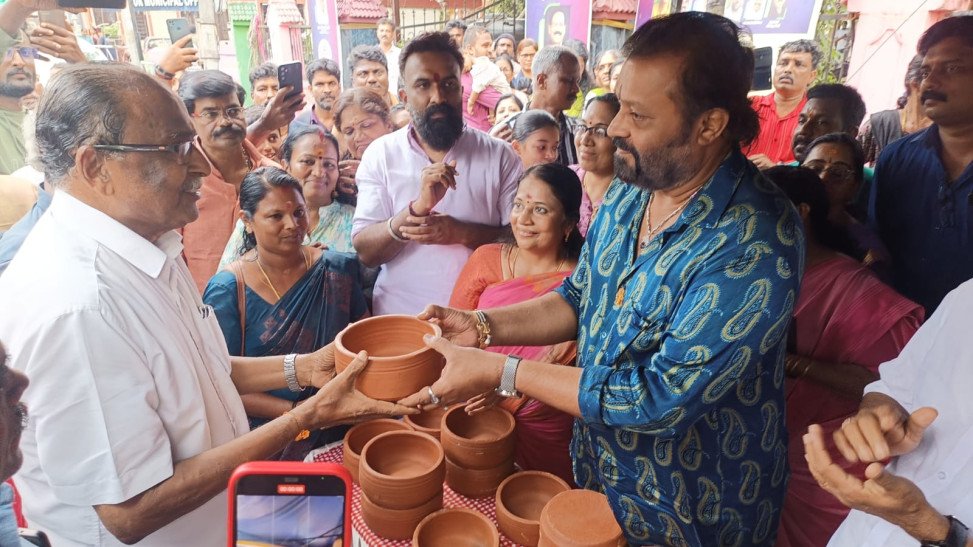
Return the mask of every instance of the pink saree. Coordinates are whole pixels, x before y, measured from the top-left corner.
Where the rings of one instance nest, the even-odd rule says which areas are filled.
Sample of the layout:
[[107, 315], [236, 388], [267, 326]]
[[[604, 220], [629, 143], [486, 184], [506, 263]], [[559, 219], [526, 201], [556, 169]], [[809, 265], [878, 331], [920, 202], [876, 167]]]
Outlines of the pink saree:
[[[796, 353], [821, 361], [861, 366], [877, 374], [879, 365], [897, 356], [922, 322], [924, 315], [922, 307], [908, 300], [883, 283], [867, 268], [850, 258], [841, 256], [813, 265], [805, 273], [794, 315]], [[811, 380], [799, 379], [788, 386], [786, 416], [789, 436], [788, 457], [791, 474], [776, 545], [780, 547], [801, 547], [824, 546], [850, 510], [819, 486], [809, 472], [804, 456], [803, 436], [810, 424], [818, 423], [822, 426], [835, 462], [844, 461], [833, 445], [832, 434], [846, 418], [857, 411], [860, 401], [849, 398]], [[845, 469], [859, 476], [863, 475], [864, 466], [845, 465]]]

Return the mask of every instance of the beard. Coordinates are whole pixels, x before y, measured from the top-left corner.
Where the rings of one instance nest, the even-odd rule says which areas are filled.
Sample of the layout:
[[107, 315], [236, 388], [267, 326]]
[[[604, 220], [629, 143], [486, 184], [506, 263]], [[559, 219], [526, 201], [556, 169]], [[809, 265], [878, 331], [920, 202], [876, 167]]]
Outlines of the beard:
[[[15, 98], [20, 98], [26, 96], [34, 91], [35, 79], [34, 75], [22, 69], [13, 69], [4, 74], [4, 80], [0, 85], [0, 96]], [[18, 74], [26, 75], [29, 80], [22, 83], [15, 83], [10, 81], [11, 77]]]
[[[460, 111], [447, 104], [438, 104], [427, 107], [424, 111], [420, 112], [410, 106], [409, 110], [412, 116], [413, 124], [417, 132], [424, 142], [434, 149], [440, 151], [447, 151], [454, 145], [462, 134], [464, 121]], [[444, 116], [439, 119], [433, 119], [433, 116], [439, 114]]]
[[323, 110], [328, 111], [332, 111], [335, 100], [335, 96], [328, 95], [316, 101], [317, 107]]
[[691, 127], [687, 125], [678, 136], [654, 150], [639, 152], [625, 140], [618, 138], [613, 139], [616, 148], [632, 154], [634, 165], [630, 165], [624, 158], [616, 154], [614, 158], [615, 171], [620, 180], [647, 190], [666, 190], [684, 183], [696, 173], [697, 169], [694, 165], [692, 154], [693, 148], [690, 143]]

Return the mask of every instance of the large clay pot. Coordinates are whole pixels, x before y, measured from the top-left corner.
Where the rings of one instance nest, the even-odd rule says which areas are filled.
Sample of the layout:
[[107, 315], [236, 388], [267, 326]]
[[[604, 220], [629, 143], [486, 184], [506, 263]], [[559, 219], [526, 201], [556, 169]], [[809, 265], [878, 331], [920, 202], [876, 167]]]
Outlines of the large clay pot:
[[336, 370], [340, 373], [346, 368], [361, 350], [368, 351], [369, 363], [356, 380], [357, 389], [371, 398], [388, 401], [396, 401], [417, 392], [422, 388], [433, 384], [439, 377], [445, 362], [441, 354], [423, 344], [423, 335], [441, 335], [440, 326], [405, 315], [384, 315], [361, 320], [346, 327], [335, 337], [335, 350]]
[[413, 430], [429, 434], [438, 439], [441, 439], [441, 427], [442, 417], [447, 410], [443, 407], [436, 407], [436, 408], [424, 411], [422, 413], [414, 415], [408, 415], [403, 418], [404, 422], [410, 426]]
[[390, 509], [379, 506], [372, 502], [363, 492], [360, 496], [361, 512], [363, 520], [372, 532], [384, 538], [402, 540], [412, 538], [415, 530], [419, 523], [427, 516], [443, 508], [443, 494], [441, 493], [418, 507], [403, 509]]
[[467, 469], [457, 465], [446, 458], [446, 483], [451, 489], [460, 494], [472, 498], [481, 498], [494, 496], [499, 486], [514, 470], [514, 463], [512, 458], [502, 462], [499, 466], [488, 469]]
[[496, 513], [498, 525], [501, 532], [516, 543], [528, 546], [536, 546], [539, 540], [540, 528], [540, 515], [545, 505], [556, 495], [571, 488], [563, 479], [550, 473], [539, 471], [523, 471], [511, 475], [502, 482], [496, 492]]
[[367, 443], [362, 452], [359, 467], [359, 477], [361, 489], [375, 504], [388, 509], [406, 509], [416, 507], [442, 493], [445, 473], [445, 461], [443, 449], [437, 441], [429, 435], [413, 431], [392, 431], [377, 436]]
[[600, 493], [583, 489], [574, 489], [555, 495], [545, 506], [541, 513], [540, 526], [539, 547], [616, 547], [626, 545], [622, 531], [613, 514], [606, 497]]
[[489, 408], [472, 415], [466, 413], [463, 405], [458, 405], [447, 412], [443, 417], [441, 429], [441, 442], [447, 456], [454, 464], [465, 469], [495, 469], [505, 462], [512, 459], [515, 448], [515, 418], [507, 411], [498, 407]]
[[359, 464], [361, 452], [367, 442], [377, 435], [391, 431], [405, 431], [410, 429], [408, 425], [400, 420], [388, 419], [377, 419], [360, 423], [352, 427], [345, 435], [342, 448], [344, 466], [351, 474], [355, 483], [359, 483]]
[[498, 531], [491, 521], [484, 515], [474, 510], [463, 508], [455, 508], [440, 511], [427, 516], [416, 529], [413, 536], [413, 547], [498, 547], [500, 539]]

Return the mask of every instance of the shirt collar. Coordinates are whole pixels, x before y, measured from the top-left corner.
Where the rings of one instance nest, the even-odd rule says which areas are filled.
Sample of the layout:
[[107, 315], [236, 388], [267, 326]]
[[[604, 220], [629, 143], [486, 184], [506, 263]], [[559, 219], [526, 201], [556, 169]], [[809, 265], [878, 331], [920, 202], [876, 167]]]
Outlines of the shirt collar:
[[151, 277], [157, 278], [167, 260], [177, 258], [182, 251], [181, 237], [174, 230], [164, 234], [154, 243], [144, 238], [105, 213], [73, 197], [64, 189], [54, 195], [49, 211], [53, 217], [66, 224], [72, 230], [86, 235], [118, 255]]
[[[410, 148], [428, 159], [428, 155], [422, 146], [416, 133], [415, 126], [411, 123], [405, 128], [407, 141]], [[467, 137], [469, 129], [466, 123], [464, 122], [462, 131], [458, 139], [446, 153], [443, 160], [444, 162], [453, 156], [455, 151], [461, 148], [463, 140]]]
[[676, 222], [673, 228], [678, 228], [681, 224], [696, 225], [707, 228], [715, 227], [723, 216], [736, 189], [750, 165], [746, 158], [738, 148], [734, 148], [723, 161], [708, 182], [704, 184], [694, 202], [685, 213]]

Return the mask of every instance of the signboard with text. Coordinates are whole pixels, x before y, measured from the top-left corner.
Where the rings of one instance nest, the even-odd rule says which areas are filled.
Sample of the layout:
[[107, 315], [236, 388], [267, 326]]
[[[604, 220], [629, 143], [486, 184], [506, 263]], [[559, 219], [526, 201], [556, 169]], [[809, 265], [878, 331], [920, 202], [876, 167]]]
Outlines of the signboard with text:
[[[822, 0], [725, 0], [723, 7], [723, 15], [738, 24], [749, 29], [753, 35], [781, 34], [813, 36]], [[671, 0], [639, 0], [635, 24], [637, 28], [652, 18], [667, 15], [674, 11], [675, 2]], [[682, 11], [706, 11], [709, 2], [705, 0], [687, 0], [682, 3]]]
[[198, 0], [130, 0], [130, 7], [135, 11], [198, 11]]
[[309, 24], [311, 29], [314, 58], [326, 58], [336, 61], [339, 66], [345, 66], [341, 54], [341, 47], [340, 30], [338, 24], [336, 0], [308, 0], [306, 5]]

